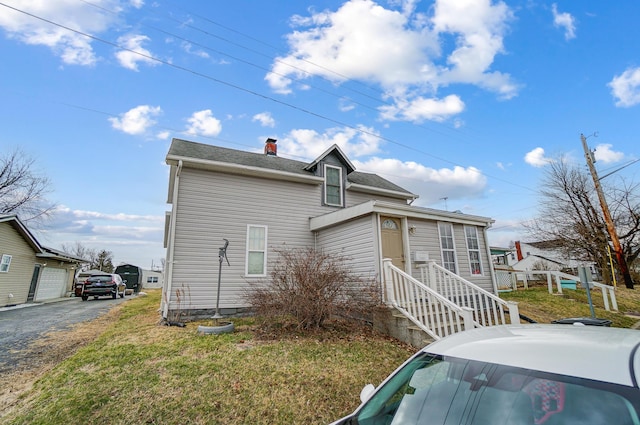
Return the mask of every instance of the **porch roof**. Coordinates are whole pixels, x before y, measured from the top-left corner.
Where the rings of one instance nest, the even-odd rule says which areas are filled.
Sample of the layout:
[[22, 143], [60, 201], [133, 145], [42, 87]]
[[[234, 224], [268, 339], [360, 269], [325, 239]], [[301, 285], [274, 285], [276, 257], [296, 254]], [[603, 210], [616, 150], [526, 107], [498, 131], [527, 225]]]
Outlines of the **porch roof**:
[[382, 201], [372, 200], [350, 207], [319, 216], [310, 218], [310, 230], [315, 231], [324, 229], [340, 223], [373, 213], [378, 213], [391, 216], [400, 217], [404, 217], [436, 221], [442, 221], [486, 227], [490, 227], [494, 220], [487, 217], [478, 216], [427, 208], [398, 204]]

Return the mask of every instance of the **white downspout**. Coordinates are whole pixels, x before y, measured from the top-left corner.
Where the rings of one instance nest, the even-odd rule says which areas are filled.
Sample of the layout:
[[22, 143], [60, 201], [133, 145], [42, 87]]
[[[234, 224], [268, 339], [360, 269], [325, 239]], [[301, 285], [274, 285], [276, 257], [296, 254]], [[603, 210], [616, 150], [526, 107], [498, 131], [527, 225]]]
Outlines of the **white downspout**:
[[174, 184], [172, 200], [172, 207], [169, 230], [168, 241], [167, 263], [166, 284], [166, 291], [163, 295], [164, 300], [162, 316], [165, 320], [167, 319], [172, 291], [174, 257], [175, 230], [176, 226], [177, 206], [180, 175], [183, 165], [183, 161], [179, 160], [174, 180]]
[[498, 296], [498, 289], [496, 280], [496, 276], [494, 267], [491, 254], [491, 251], [488, 238], [487, 231], [491, 226], [490, 224], [483, 228], [483, 233], [489, 266], [490, 270], [490, 274], [494, 295]]

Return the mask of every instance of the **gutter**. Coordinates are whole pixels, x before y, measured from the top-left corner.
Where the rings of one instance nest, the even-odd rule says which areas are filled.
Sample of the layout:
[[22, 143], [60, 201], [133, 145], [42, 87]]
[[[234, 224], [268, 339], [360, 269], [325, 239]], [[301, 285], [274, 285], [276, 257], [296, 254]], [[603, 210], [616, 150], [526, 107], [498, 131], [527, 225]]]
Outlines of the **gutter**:
[[165, 298], [162, 307], [162, 315], [163, 319], [167, 320], [168, 313], [172, 289], [173, 274], [174, 254], [175, 232], [176, 226], [177, 205], [179, 187], [179, 183], [181, 172], [183, 165], [183, 160], [178, 160], [176, 173], [174, 178], [172, 204], [172, 209], [171, 213], [167, 249], [167, 268], [165, 276], [165, 283], [166, 291], [164, 291], [163, 297]]

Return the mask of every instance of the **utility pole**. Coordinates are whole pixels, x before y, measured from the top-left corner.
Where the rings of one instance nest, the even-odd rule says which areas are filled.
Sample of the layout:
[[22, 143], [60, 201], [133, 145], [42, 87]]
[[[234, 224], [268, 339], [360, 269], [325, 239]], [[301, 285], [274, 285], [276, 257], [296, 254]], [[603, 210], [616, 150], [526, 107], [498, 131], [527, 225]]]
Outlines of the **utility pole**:
[[594, 165], [594, 159], [591, 152], [588, 147], [585, 136], [581, 134], [581, 140], [585, 154], [586, 161], [593, 179], [595, 187], [601, 206], [608, 233], [611, 239], [619, 268], [624, 280], [626, 288], [630, 289], [634, 289], [634, 284], [630, 274], [618, 236], [603, 192], [597, 172]]

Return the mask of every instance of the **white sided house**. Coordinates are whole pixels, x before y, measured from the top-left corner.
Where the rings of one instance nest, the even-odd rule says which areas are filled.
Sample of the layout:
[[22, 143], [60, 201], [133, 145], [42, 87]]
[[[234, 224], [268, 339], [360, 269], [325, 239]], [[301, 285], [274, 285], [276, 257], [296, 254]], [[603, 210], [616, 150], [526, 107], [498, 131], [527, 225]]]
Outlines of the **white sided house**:
[[[165, 246], [167, 251], [161, 310], [164, 318], [169, 319], [180, 313], [189, 313], [191, 317], [211, 317], [217, 303], [223, 316], [239, 313], [247, 309], [244, 294], [250, 282], [260, 282], [268, 278], [279, 249], [312, 248], [349, 257], [351, 270], [364, 277], [375, 277], [383, 284], [384, 297], [389, 304], [401, 308], [400, 286], [389, 287], [392, 280], [398, 284], [407, 282], [445, 294], [444, 304], [455, 298], [469, 302], [476, 292], [493, 297], [496, 292], [486, 233], [493, 221], [489, 218], [411, 206], [417, 196], [378, 175], [358, 172], [338, 146], [334, 145], [313, 161], [308, 163], [277, 156], [275, 139], [267, 139], [264, 155], [174, 139], [166, 158], [170, 171], [168, 202], [172, 207], [166, 218]], [[227, 256], [230, 265], [222, 263], [220, 299], [216, 298], [219, 267], [219, 251], [225, 239], [229, 241]], [[461, 281], [474, 287], [473, 291], [456, 289], [456, 297], [447, 292]], [[486, 307], [488, 301], [478, 301]]]

